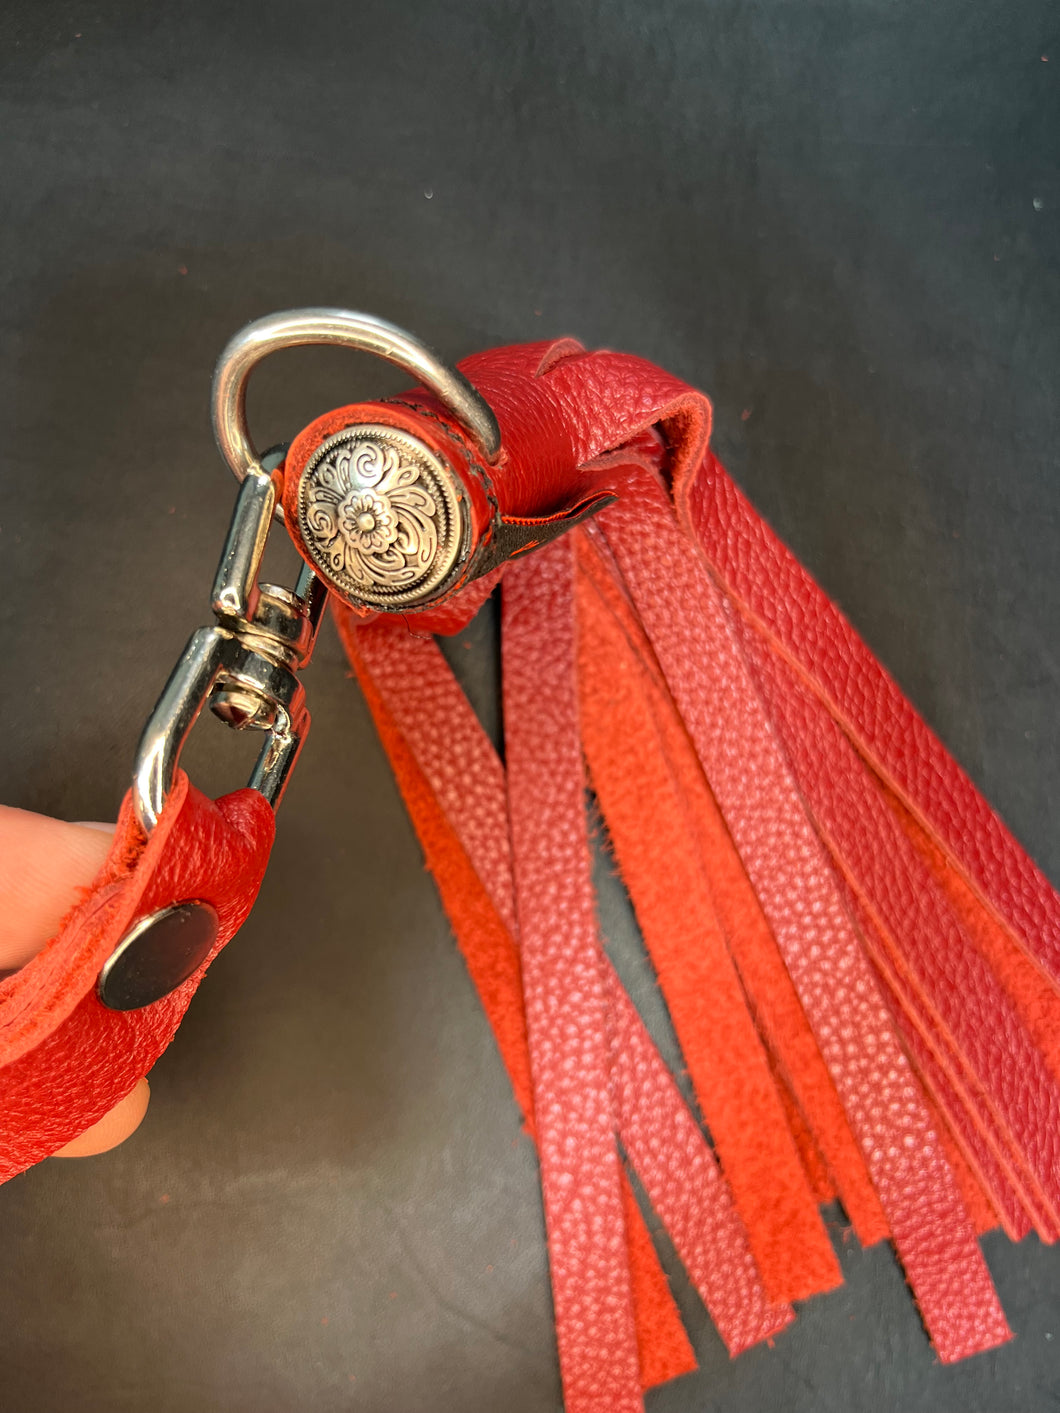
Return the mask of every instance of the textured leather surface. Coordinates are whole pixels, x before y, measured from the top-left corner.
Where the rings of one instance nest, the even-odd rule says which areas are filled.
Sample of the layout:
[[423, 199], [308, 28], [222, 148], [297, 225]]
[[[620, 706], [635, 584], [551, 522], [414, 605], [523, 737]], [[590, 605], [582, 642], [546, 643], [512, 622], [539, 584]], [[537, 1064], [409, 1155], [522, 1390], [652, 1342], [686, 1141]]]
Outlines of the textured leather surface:
[[[490, 926], [470, 897], [480, 880], [490, 879], [490, 893], [511, 898], [512, 875], [494, 841], [501, 834], [507, 841], [505, 776], [501, 762], [435, 645], [388, 621], [358, 628], [353, 614], [340, 616], [343, 640], [365, 686], [462, 950], [505, 1059], [516, 1097], [533, 1128], [533, 1115], [518, 953], [511, 935]], [[612, 1013], [621, 1010], [623, 1060], [614, 1059], [618, 1038], [611, 1036], [621, 1144], [731, 1355], [783, 1329], [793, 1317], [789, 1307], [769, 1304], [742, 1223], [709, 1148], [642, 1022], [631, 1007], [605, 955], [600, 958]], [[630, 1245], [643, 1367], [658, 1367], [660, 1334], [672, 1342], [668, 1327], [661, 1328], [658, 1294], [653, 1297], [653, 1323], [643, 1318], [644, 1263], [652, 1249], [638, 1214]], [[426, 817], [442, 801], [472, 873], [463, 873], [439, 839], [438, 821]], [[422, 770], [429, 800], [409, 777], [406, 750]], [[408, 747], [387, 728], [389, 718], [401, 725]], [[454, 751], [459, 752], [460, 772], [454, 767]]]
[[[528, 1134], [536, 1137], [519, 952], [513, 929], [511, 865], [498, 872], [483, 846], [491, 835], [476, 828], [476, 817], [496, 823], [501, 837], [508, 839], [506, 796], [502, 766], [433, 642], [409, 636], [403, 627], [388, 621], [357, 630], [352, 614], [339, 616], [343, 640], [367, 698], [469, 972], [491, 1026]], [[628, 1181], [622, 1181], [641, 1383], [645, 1389], [694, 1369], [697, 1364], [647, 1228]], [[451, 754], [434, 749], [447, 732], [465, 747], [469, 778], [481, 783], [474, 793], [478, 808], [464, 811], [450, 789]], [[504, 921], [482, 880], [487, 876], [508, 901]], [[442, 799], [455, 806], [452, 819], [442, 810]]]
[[650, 470], [631, 475], [631, 496], [603, 514], [603, 525], [772, 928], [870, 1168], [906, 1273], [940, 1356], [946, 1363], [1009, 1338], [1009, 1331], [951, 1173], [836, 884], [829, 863], [796, 790], [738, 648], [723, 602], [688, 548]]
[[607, 1012], [584, 808], [584, 786], [578, 717], [573, 545], [568, 539], [515, 566], [508, 576], [503, 606], [503, 668], [506, 758], [515, 891], [525, 1005], [561, 1371], [568, 1411], [601, 1413], [641, 1407], [630, 1283], [626, 1254]]
[[762, 909], [704, 777], [699, 762], [639, 620], [599, 551], [600, 546], [581, 536], [580, 564], [586, 584], [609, 610], [636, 654], [644, 683], [652, 698], [655, 722], [675, 784], [680, 788], [689, 825], [700, 857], [709, 861], [709, 883], [712, 900], [734, 961], [753, 1006], [757, 1026], [770, 1051], [782, 1094], [789, 1088], [794, 1109], [788, 1114], [797, 1136], [801, 1126], [812, 1135], [809, 1152], [826, 1165], [825, 1187], [833, 1181], [862, 1244], [869, 1245], [886, 1237], [890, 1230], [836, 1091]]
[[1056, 1230], [1056, 1206], [1060, 1185], [1060, 1093], [1044, 1059], [997, 978], [962, 927], [873, 783], [873, 779], [834, 719], [753, 631], [745, 630], [740, 637], [801, 788], [839, 866], [871, 918], [874, 932], [885, 936], [899, 982], [910, 988], [933, 1021], [932, 1035], [944, 1030], [948, 1041], [940, 1060], [955, 1052], [972, 1078], [974, 1112], [986, 1112], [1002, 1130], [999, 1143], [1016, 1148], [1047, 1214], [1044, 1235], [1051, 1240]]
[[[587, 355], [567, 345], [542, 359], [538, 349], [481, 355], [467, 371], [489, 388], [492, 357], [501, 371], [493, 396], [517, 410], [505, 422], [512, 473], [541, 420], [545, 473], [536, 485], [517, 475], [521, 495], [538, 499], [520, 510], [547, 511], [553, 476], [563, 456], [577, 457], [624, 499], [600, 520], [707, 773], [800, 997], [869, 1170], [929, 1330], [943, 1359], [949, 1362], [1009, 1336], [943, 1142], [933, 1128], [933, 1109], [919, 1088], [864, 951], [851, 903], [807, 814], [725, 614], [725, 603], [673, 522], [654, 468], [664, 456], [678, 510], [686, 508], [710, 426], [706, 400], [662, 374], [647, 374], [639, 361], [618, 355]], [[1011, 1007], [974, 950], [963, 947], [963, 966], [1010, 1024], [1012, 1039], [1024, 1035], [1045, 1110], [1027, 1116], [1020, 1140], [1038, 1151], [1038, 1185], [1049, 1164], [1051, 1081]], [[751, 746], [756, 783], [750, 788], [727, 754], [725, 734]], [[995, 1079], [1012, 1074], [1011, 1047], [980, 1035], [973, 1046], [993, 1048]], [[918, 865], [891, 822], [892, 860], [913, 865], [914, 886]], [[555, 434], [554, 400], [565, 407], [570, 426], [570, 452]], [[722, 682], [721, 705], [712, 716], [702, 705], [713, 675]], [[952, 1006], [951, 1022], [966, 1028], [951, 1047], [961, 1062], [971, 1023]], [[670, 984], [671, 1007], [695, 1062], [695, 1051]], [[651, 926], [649, 889], [641, 887], [641, 904], [656, 939], [667, 931]], [[682, 587], [656, 587], [660, 566]], [[1010, 1125], [1021, 1107], [1009, 1079]], [[436, 421], [442, 415], [417, 396], [416, 403]], [[830, 985], [835, 967], [845, 978], [844, 987]], [[699, 1067], [700, 1097], [705, 1102], [704, 1071]], [[735, 1161], [738, 1189], [745, 1162]], [[508, 661], [517, 657], [505, 632]], [[758, 1220], [755, 1236], [769, 1225]]]
[[837, 608], [756, 513], [713, 457], [709, 457], [687, 497], [686, 515], [732, 595], [812, 681], [836, 715], [858, 739], [879, 774], [894, 786], [911, 810], [941, 842], [985, 900], [991, 904], [1030, 956], [1060, 984], [1060, 897], [925, 723]]
[[[52, 1153], [96, 1122], [134, 1087], [168, 1045], [209, 963], [242, 924], [257, 895], [274, 835], [274, 813], [257, 791], [243, 790], [211, 803], [179, 775], [154, 832], [145, 841], [126, 797], [107, 861], [85, 898], [68, 914], [56, 936], [21, 970], [0, 983], [0, 1182]], [[212, 903], [221, 926], [210, 955], [191, 977], [167, 996], [140, 1011], [118, 1012], [103, 1007], [94, 991], [99, 968], [135, 920], [169, 904], [195, 899]]]
[[[872, 917], [861, 907], [856, 896], [847, 889], [847, 900], [876, 968], [877, 979], [909, 1055], [951, 1131], [960, 1154], [974, 1172], [973, 1183], [995, 1214], [995, 1221], [984, 1224], [987, 1230], [999, 1219], [1014, 1240], [1027, 1235], [1035, 1221], [1041, 1233], [1051, 1231], [1048, 1215], [1035, 1200], [1035, 1191], [1022, 1183], [1022, 1163], [993, 1124], [988, 1110], [974, 1108], [974, 1089], [967, 1083], [958, 1086], [957, 1078], [966, 1079], [964, 1059], [946, 1043], [946, 1038], [927, 1008], [893, 965], [887, 946]], [[946, 1152], [956, 1177], [960, 1176], [953, 1152]], [[970, 1217], [973, 1210], [962, 1187]]]
[[613, 1029], [613, 1076], [623, 1144], [687, 1272], [703, 1300], [731, 1356], [785, 1329], [795, 1316], [790, 1306], [768, 1299], [740, 1217], [702, 1133], [686, 1106], [676, 1102], [672, 1079], [614, 972], [605, 974]]
[[[635, 357], [586, 352], [564, 341], [481, 354], [463, 366], [498, 411], [507, 452], [489, 473], [431, 396], [416, 392], [394, 404], [360, 405], [319, 418], [291, 448], [285, 494], [292, 513], [298, 468], [326, 435], [357, 420], [393, 420], [459, 461], [475, 510], [475, 534], [487, 545], [503, 514], [531, 524], [600, 495], [618, 495], [578, 551], [580, 531], [507, 566], [503, 608], [507, 811], [496, 766], [471, 779], [480, 736], [427, 643], [402, 658], [395, 636], [350, 610], [343, 631], [356, 663], [362, 633], [383, 732], [418, 741], [412, 755], [432, 797], [419, 818], [458, 870], [470, 863], [493, 919], [468, 920], [462, 945], [474, 974], [484, 935], [523, 990], [520, 1017], [510, 1001], [491, 1006], [503, 1052], [539, 1146], [564, 1392], [570, 1409], [639, 1408], [649, 1356], [637, 1294], [654, 1286], [658, 1321], [669, 1319], [632, 1210], [618, 1139], [733, 1352], [789, 1321], [786, 1301], [834, 1286], [839, 1273], [816, 1211], [809, 1169], [831, 1152], [838, 1189], [857, 1194], [864, 1170], [841, 1152], [848, 1131], [822, 1121], [834, 1091], [882, 1207], [854, 1201], [863, 1228], [890, 1231], [939, 1355], [946, 1363], [1000, 1343], [1010, 1334], [975, 1239], [990, 1220], [964, 1159], [1015, 1233], [1028, 1218], [1050, 1239], [1057, 1227], [1056, 1151], [1060, 1095], [1031, 1023], [1030, 987], [1014, 1002], [935, 882], [877, 759], [872, 777], [843, 732], [854, 728], [822, 685], [833, 659], [810, 648], [798, 675], [774, 654], [796, 657], [756, 612], [746, 583], [736, 600], [716, 580], [702, 487], [725, 477], [705, 451], [711, 416], [706, 398]], [[582, 734], [602, 804], [730, 1191], [597, 938], [584, 801]], [[34, 1030], [61, 1002], [37, 1005], [32, 966], [11, 992], [9, 1053], [33, 1062], [52, 1053]], [[782, 1035], [799, 1021], [763, 958], [776, 945], [830, 1081], [823, 1087]], [[433, 614], [408, 615], [406, 633], [459, 625], [481, 603], [482, 585]], [[87, 915], [131, 904], [110, 869], [97, 884]], [[745, 873], [755, 898], [732, 909], [710, 881]], [[630, 598], [634, 620], [592, 582], [596, 562]], [[578, 553], [586, 576], [580, 668], [575, 607]], [[76, 947], [65, 944], [42, 954], [59, 979]], [[832, 611], [807, 579], [802, 594], [826, 618]], [[699, 760], [678, 768], [684, 730]], [[749, 948], [760, 910], [770, 937]], [[645, 807], [654, 823], [650, 842], [637, 838]], [[142, 1063], [135, 1036], [125, 1043], [129, 1066]], [[711, 825], [712, 796], [731, 840]], [[935, 1098], [921, 1089], [902, 1038]], [[129, 824], [116, 854], [129, 865]], [[756, 519], [741, 503], [738, 530]], [[926, 838], [951, 843], [933, 824]], [[86, 959], [71, 974], [93, 977]]]
[[762, 1040], [756, 1027], [709, 890], [711, 859], [702, 855], [658, 731], [632, 649], [596, 594], [579, 594], [582, 733], [590, 777], [673, 1023], [699, 1106], [712, 1137], [768, 1291], [779, 1302], [802, 1299], [840, 1284], [839, 1268], [798, 1153]]

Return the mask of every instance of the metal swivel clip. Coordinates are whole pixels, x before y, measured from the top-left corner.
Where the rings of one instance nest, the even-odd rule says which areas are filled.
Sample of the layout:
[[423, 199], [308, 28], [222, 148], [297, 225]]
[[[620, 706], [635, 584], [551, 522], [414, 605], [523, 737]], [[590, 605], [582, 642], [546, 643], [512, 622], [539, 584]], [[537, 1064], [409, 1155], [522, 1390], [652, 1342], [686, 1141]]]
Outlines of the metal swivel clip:
[[413, 374], [458, 418], [490, 462], [500, 453], [500, 433], [491, 409], [463, 375], [443, 363], [421, 342], [387, 321], [341, 309], [301, 309], [269, 316], [250, 324], [230, 341], [216, 367], [212, 399], [214, 430], [221, 452], [241, 485], [210, 598], [216, 622], [193, 633], [145, 727], [138, 748], [133, 779], [133, 799], [138, 818], [146, 833], [154, 829], [171, 789], [184, 744], [204, 705], [233, 728], [264, 731], [265, 741], [248, 783], [276, 808], [311, 722], [299, 674], [310, 659], [330, 588], [306, 565], [292, 589], [257, 581], [272, 520], [283, 520], [281, 454], [260, 458], [249, 436], [244, 396], [251, 371], [267, 354], [303, 344], [334, 344], [369, 352]]

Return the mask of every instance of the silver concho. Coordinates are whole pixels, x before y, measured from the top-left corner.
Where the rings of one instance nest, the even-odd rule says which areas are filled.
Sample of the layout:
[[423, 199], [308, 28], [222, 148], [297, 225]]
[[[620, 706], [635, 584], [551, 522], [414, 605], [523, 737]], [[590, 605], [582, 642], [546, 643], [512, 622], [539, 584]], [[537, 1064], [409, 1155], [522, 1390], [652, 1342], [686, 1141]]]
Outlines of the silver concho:
[[306, 549], [323, 576], [354, 601], [384, 610], [404, 608], [425, 601], [443, 588], [457, 566], [469, 535], [469, 522], [462, 490], [453, 472], [427, 447], [414, 436], [386, 425], [364, 424], [334, 434], [319, 447], [303, 470], [298, 496], [298, 524]]

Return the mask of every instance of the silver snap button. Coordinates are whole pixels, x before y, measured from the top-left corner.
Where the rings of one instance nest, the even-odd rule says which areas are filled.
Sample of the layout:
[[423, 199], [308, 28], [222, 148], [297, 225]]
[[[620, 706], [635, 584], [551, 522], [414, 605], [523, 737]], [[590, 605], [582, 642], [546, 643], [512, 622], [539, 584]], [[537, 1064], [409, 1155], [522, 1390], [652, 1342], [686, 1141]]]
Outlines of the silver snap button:
[[210, 904], [200, 901], [189, 901], [159, 910], [137, 921], [124, 936], [101, 970], [97, 984], [97, 993], [101, 1002], [110, 1009], [125, 1011], [142, 1008], [170, 993], [191, 975], [205, 959], [215, 943], [219, 929], [219, 916]]

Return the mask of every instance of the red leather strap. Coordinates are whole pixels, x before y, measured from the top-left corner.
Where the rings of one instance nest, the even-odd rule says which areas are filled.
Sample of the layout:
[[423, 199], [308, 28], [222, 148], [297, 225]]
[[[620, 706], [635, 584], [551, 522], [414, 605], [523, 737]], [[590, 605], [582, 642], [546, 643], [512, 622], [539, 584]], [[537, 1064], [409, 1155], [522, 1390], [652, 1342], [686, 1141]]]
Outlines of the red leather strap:
[[1016, 1154], [1025, 1180], [1035, 1186], [1036, 1206], [1046, 1214], [1045, 1237], [1054, 1236], [1060, 1183], [1060, 1092], [1044, 1060], [1004, 990], [951, 909], [887, 805], [872, 776], [836, 722], [785, 663], [778, 659], [752, 628], [744, 626], [740, 637], [800, 786], [843, 874], [871, 921], [873, 935], [881, 935], [895, 966], [895, 982], [914, 1005], [924, 1008], [930, 1028], [924, 1039], [945, 1038], [936, 1048], [937, 1062], [955, 1054], [970, 1077], [972, 1112], [982, 1115], [987, 1129], [999, 1128], [998, 1146]]
[[687, 500], [687, 518], [729, 594], [806, 676], [879, 775], [894, 788], [914, 816], [945, 851], [1014, 939], [1060, 985], [1060, 897], [835, 606], [749, 504], [713, 456], [708, 456]]
[[630, 468], [629, 494], [599, 518], [773, 931], [872, 1174], [901, 1259], [939, 1356], [947, 1363], [1006, 1340], [1010, 1334], [958, 1192], [907, 1059], [898, 1040], [822, 846], [801, 801], [738, 646], [728, 608], [679, 529], [658, 482], [648, 469]]
[[[513, 933], [514, 918], [503, 769], [434, 643], [408, 636], [401, 625], [385, 622], [358, 629], [352, 615], [339, 613], [339, 631], [368, 702], [470, 974], [492, 1028], [529, 1136], [536, 1140], [519, 952]], [[644, 1390], [695, 1369], [696, 1362], [661, 1265], [627, 1179], [622, 1182], [641, 1384]], [[451, 789], [453, 755], [445, 749], [441, 727], [451, 731], [455, 742], [470, 749], [469, 793], [477, 802], [469, 812], [461, 809], [461, 793]], [[495, 818], [506, 849], [503, 870], [491, 867], [493, 835], [479, 825]], [[507, 920], [482, 879], [490, 875], [497, 894], [508, 899]]]
[[[888, 1225], [840, 1101], [766, 919], [732, 841], [642, 627], [613, 573], [588, 536], [580, 535], [580, 569], [621, 629], [636, 657], [653, 705], [655, 723], [673, 779], [678, 782], [698, 855], [709, 862], [709, 884], [713, 904], [772, 1061], [796, 1109], [792, 1126], [797, 1138], [801, 1127], [808, 1127], [812, 1149], [819, 1150], [862, 1244], [867, 1246], [890, 1235]], [[832, 1195], [827, 1177], [822, 1187]]]
[[962, 926], [1003, 984], [1054, 1077], [1060, 1079], [1060, 994], [1044, 974], [1011, 940], [1011, 935], [982, 904], [976, 893], [950, 864], [948, 857], [896, 797], [884, 790], [893, 813]]
[[841, 1275], [790, 1130], [765, 1051], [753, 1021], [711, 897], [705, 866], [653, 718], [636, 660], [617, 623], [583, 576], [579, 597], [582, 730], [589, 771], [648, 951], [654, 964], [696, 1096], [713, 1139], [769, 1294], [778, 1301], [802, 1299], [840, 1284]]
[[[529, 1060], [510, 1054], [518, 1036], [526, 1047], [520, 998], [512, 996], [513, 976], [519, 971], [514, 942], [483, 917], [481, 905], [473, 902], [479, 878], [491, 877], [490, 894], [511, 895], [511, 873], [498, 868], [490, 828], [504, 831], [505, 781], [501, 763], [434, 643], [408, 635], [402, 624], [380, 623], [358, 628], [352, 615], [339, 615], [340, 632], [372, 706], [463, 952], [508, 1066], [517, 1098], [526, 1111], [529, 1095]], [[729, 1350], [734, 1353], [780, 1330], [791, 1318], [790, 1308], [767, 1303], [742, 1225], [711, 1153], [641, 1022], [626, 1000], [623, 1032], [629, 1051], [618, 1111], [619, 1138]], [[456, 827], [448, 834], [450, 850], [459, 837], [464, 868], [439, 843], [437, 803], [433, 824], [422, 793], [410, 779], [409, 762], [414, 756], [432, 800], [446, 799]], [[605, 956], [600, 956], [610, 1002], [616, 1007], [625, 997]], [[459, 790], [447, 741], [459, 752], [467, 792]], [[670, 1152], [692, 1151], [695, 1161], [670, 1161]], [[390, 719], [401, 728], [397, 742], [386, 726]], [[643, 1373], [646, 1329], [640, 1322]], [[632, 1262], [635, 1295], [639, 1287], [638, 1266]], [[638, 1250], [639, 1238], [630, 1242], [631, 1256]], [[654, 1334], [648, 1347], [658, 1351]]]
[[505, 451], [498, 486], [505, 514], [540, 515], [570, 501], [572, 482], [581, 493], [621, 490], [611, 466], [599, 459], [658, 423], [668, 429], [675, 454], [673, 473], [678, 481], [691, 474], [705, 449], [710, 428], [710, 406], [705, 396], [642, 358], [599, 351], [588, 353], [572, 339], [549, 344], [526, 345], [474, 355], [459, 366], [481, 391], [497, 415]]
[[730, 1354], [736, 1355], [785, 1328], [795, 1317], [790, 1305], [770, 1302], [728, 1187], [695, 1120], [682, 1102], [675, 1102], [674, 1082], [616, 974], [608, 969], [606, 979], [612, 1029], [612, 1071], [623, 1144], [693, 1284], [702, 1297]]
[[367, 674], [371, 687], [411, 750], [439, 808], [460, 841], [503, 926], [514, 936], [516, 928], [511, 852], [504, 767], [433, 638], [410, 633], [402, 621], [383, 618], [362, 626], [351, 613], [338, 607], [335, 617], [342, 641], [356, 671]]
[[[59, 932], [31, 962], [0, 984], [0, 1181], [9, 1178], [57, 1150], [92, 1125], [130, 1091], [168, 1045], [210, 961], [243, 923], [256, 897], [274, 837], [274, 813], [259, 793], [246, 789], [213, 802], [194, 790], [180, 773], [154, 832], [145, 840], [126, 796], [108, 858], [93, 886], [65, 919]], [[134, 921], [164, 906], [190, 900], [209, 902], [221, 920], [218, 938], [206, 962], [173, 993], [138, 1011], [118, 1012], [103, 1007], [94, 991], [99, 970]]]
[[568, 1413], [614, 1413], [641, 1407], [621, 1190], [621, 1171], [611, 1088], [608, 1016], [585, 826], [582, 771], [577, 712], [573, 545], [567, 539], [511, 570], [504, 595], [503, 680], [509, 807], [525, 1008], [560, 1360]]
[[989, 1203], [1013, 1239], [1020, 1239], [1032, 1229], [1031, 1213], [1041, 1230], [1049, 1230], [1049, 1219], [1022, 1180], [1022, 1165], [999, 1131], [988, 1126], [989, 1115], [977, 1108], [969, 1085], [959, 1085], [954, 1075], [967, 1079], [963, 1058], [950, 1046], [915, 993], [908, 988], [894, 966], [886, 944], [873, 920], [848, 890], [848, 905], [859, 926], [868, 952], [875, 965], [879, 985], [907, 1051], [938, 1112], [948, 1126], [955, 1144], [973, 1171], [984, 1200]]
[[[639, 1408], [639, 1384], [690, 1359], [620, 1164], [616, 1134], [732, 1350], [781, 1328], [791, 1311], [768, 1303], [751, 1251], [757, 1245], [772, 1290], [794, 1295], [833, 1278], [794, 1143], [818, 1197], [837, 1189], [864, 1241], [891, 1231], [940, 1356], [954, 1360], [1009, 1336], [974, 1237], [1000, 1214], [1009, 1230], [1060, 1231], [1060, 900], [834, 607], [755, 514], [707, 450], [711, 410], [704, 396], [641, 360], [560, 341], [478, 354], [461, 365], [497, 413], [505, 451], [489, 468], [443, 407], [421, 390], [368, 411], [414, 431], [450, 461], [466, 488], [480, 577], [407, 622], [415, 633], [458, 630], [502, 576], [497, 559], [533, 547], [606, 496], [619, 496], [582, 543], [583, 612], [597, 656], [583, 656], [584, 738], [618, 851], [701, 1098], [752, 1233], [750, 1243], [712, 1154], [597, 942], [589, 878], [575, 665], [573, 538], [510, 570], [504, 599], [508, 779], [433, 646], [403, 639], [396, 625], [344, 629], [528, 1120], [539, 1131], [569, 1408]], [[203, 897], [222, 913], [221, 946], [249, 910], [272, 839], [272, 811], [250, 791], [210, 805], [181, 782], [148, 842], [125, 807], [108, 867], [44, 953], [0, 988], [0, 1176], [64, 1144], [126, 1093], [170, 1038], [198, 978], [141, 1013], [106, 1012], [94, 995], [99, 966], [134, 919], [163, 904]], [[328, 414], [298, 438], [287, 463], [289, 502], [298, 464], [363, 408]], [[636, 788], [650, 796], [657, 836], [637, 847]], [[734, 1119], [741, 1104], [765, 1139], [759, 1151]], [[705, 1017], [716, 1047], [723, 1027], [732, 1052], [720, 1061], [703, 1038]], [[644, 754], [641, 775], [622, 757], [623, 736]], [[781, 1179], [775, 1212], [764, 1195], [769, 1177]]]

